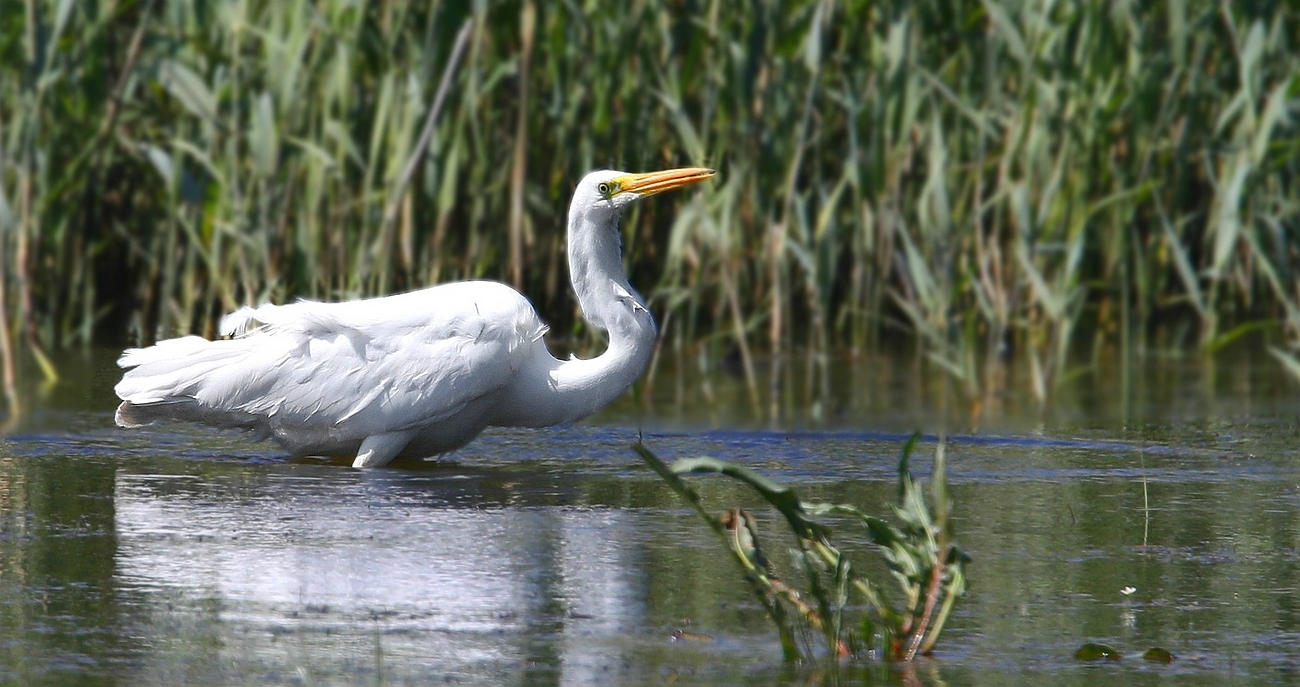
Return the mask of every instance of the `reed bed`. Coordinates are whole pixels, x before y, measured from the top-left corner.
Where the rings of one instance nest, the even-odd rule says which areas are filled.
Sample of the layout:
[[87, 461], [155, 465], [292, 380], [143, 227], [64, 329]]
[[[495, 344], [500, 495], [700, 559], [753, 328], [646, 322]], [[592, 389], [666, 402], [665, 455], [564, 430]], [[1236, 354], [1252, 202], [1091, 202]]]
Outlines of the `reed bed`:
[[[670, 349], [735, 350], [748, 370], [759, 351], [779, 361], [795, 351], [868, 350], [897, 339], [915, 342], [973, 398], [992, 386], [1006, 359], [1026, 360], [1035, 393], [1044, 400], [1078, 352], [1192, 344], [1211, 352], [1240, 336], [1258, 336], [1300, 377], [1300, 18], [1288, 2], [1156, 2], [756, 0], [741, 7], [723, 1], [602, 3], [348, 1], [29, 0], [0, 4], [0, 315], [7, 380], [19, 359], [49, 348], [213, 331], [220, 314], [244, 303], [293, 298], [352, 299], [467, 277], [513, 282], [579, 347], [587, 340], [566, 285], [563, 220], [572, 185], [593, 167], [649, 170], [683, 163], [718, 167], [719, 184], [634, 211], [623, 228], [632, 280], [650, 294]], [[457, 31], [470, 26], [464, 58], [448, 71]], [[429, 116], [444, 70], [449, 78], [445, 108]]]

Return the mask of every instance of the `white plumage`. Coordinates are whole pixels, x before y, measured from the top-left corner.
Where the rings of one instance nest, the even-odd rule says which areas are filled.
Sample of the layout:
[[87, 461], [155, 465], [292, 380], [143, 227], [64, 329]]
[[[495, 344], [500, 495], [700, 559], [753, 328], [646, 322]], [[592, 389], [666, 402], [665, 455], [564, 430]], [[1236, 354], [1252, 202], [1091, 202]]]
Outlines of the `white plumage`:
[[628, 283], [622, 266], [617, 224], [624, 207], [640, 198], [710, 177], [713, 170], [686, 168], [644, 175], [607, 171], [589, 173], [578, 185], [570, 208], [567, 240], [572, 283], [586, 319], [610, 333], [607, 352], [590, 360], [557, 361], [541, 341], [546, 328], [527, 299], [505, 284], [483, 281], [458, 282], [394, 296], [333, 304], [305, 301], [240, 309], [222, 319], [221, 330], [234, 338], [212, 341], [195, 336], [166, 340], [146, 348], [126, 350], [118, 362], [127, 371], [114, 390], [122, 401], [115, 416], [118, 426], [133, 427], [165, 419], [247, 429], [260, 438], [272, 437], [296, 455], [355, 455], [354, 467], [381, 466], [399, 456], [430, 456], [463, 446], [488, 426], [546, 426], [577, 421], [614, 400], [645, 370], [655, 341], [655, 325], [644, 303]]

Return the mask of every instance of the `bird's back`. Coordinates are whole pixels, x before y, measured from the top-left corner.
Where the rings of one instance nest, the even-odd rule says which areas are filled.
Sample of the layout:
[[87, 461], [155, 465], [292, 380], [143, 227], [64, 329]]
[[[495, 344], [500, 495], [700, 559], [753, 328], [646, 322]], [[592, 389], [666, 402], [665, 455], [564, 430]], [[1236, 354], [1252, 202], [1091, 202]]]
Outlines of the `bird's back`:
[[[494, 282], [457, 282], [396, 296], [333, 304], [310, 302], [242, 309], [223, 320], [223, 329], [242, 332], [233, 339], [210, 341], [194, 336], [164, 341], [148, 348], [127, 350], [118, 363], [128, 370], [115, 390], [123, 402], [117, 412], [118, 425], [131, 426], [166, 418], [248, 429], [265, 436], [273, 436], [295, 453], [349, 453], [368, 437], [389, 432], [417, 430], [427, 437], [445, 424], [449, 443], [458, 446], [483, 427], [481, 417], [458, 417], [484, 404], [483, 400], [507, 386], [545, 330], [529, 302], [511, 288]], [[427, 447], [438, 449], [438, 441], [425, 441]]]

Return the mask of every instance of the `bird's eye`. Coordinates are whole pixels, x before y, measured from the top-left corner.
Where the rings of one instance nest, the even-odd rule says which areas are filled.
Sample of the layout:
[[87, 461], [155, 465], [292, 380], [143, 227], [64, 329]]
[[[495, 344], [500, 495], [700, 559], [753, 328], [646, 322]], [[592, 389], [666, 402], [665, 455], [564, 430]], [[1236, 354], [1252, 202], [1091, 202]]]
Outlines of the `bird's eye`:
[[609, 198], [613, 192], [614, 188], [612, 184], [608, 182], [601, 182], [597, 188], [598, 192], [604, 197]]

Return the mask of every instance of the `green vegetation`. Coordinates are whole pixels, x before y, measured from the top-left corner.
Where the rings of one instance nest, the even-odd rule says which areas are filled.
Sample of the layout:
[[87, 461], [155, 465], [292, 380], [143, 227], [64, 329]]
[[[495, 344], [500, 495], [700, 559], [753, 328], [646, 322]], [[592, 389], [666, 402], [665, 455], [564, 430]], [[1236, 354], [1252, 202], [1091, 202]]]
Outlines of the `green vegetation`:
[[[1300, 377], [1300, 19], [1290, 2], [1103, 2], [760, 0], [740, 11], [724, 1], [599, 3], [347, 1], [27, 0], [0, 4], [0, 336], [8, 389], [18, 354], [65, 346], [212, 331], [218, 315], [243, 303], [292, 298], [353, 298], [463, 278], [498, 278], [520, 285], [561, 333], [580, 334], [565, 279], [562, 222], [572, 184], [592, 168], [650, 169], [701, 163], [721, 169], [720, 185], [635, 211], [625, 226], [632, 279], [651, 295], [668, 346], [736, 345], [753, 388], [752, 346], [779, 356], [792, 350], [869, 349], [892, 337], [913, 340], [972, 397], [994, 382], [1013, 349], [1041, 400], [1063, 376], [1071, 353], [1194, 343], [1211, 352], [1244, 334], [1259, 337]], [[470, 20], [465, 59], [450, 69], [445, 109], [429, 116], [458, 32]], [[431, 126], [427, 154], [417, 154], [426, 122]]]
[[[937, 449], [932, 483], [933, 513], [927, 505], [921, 486], [913, 479], [907, 466], [920, 435], [915, 435], [905, 444], [899, 464], [899, 504], [893, 509], [902, 526], [866, 514], [852, 505], [811, 503], [800, 500], [793, 490], [775, 483], [747, 467], [710, 458], [681, 459], [668, 466], [640, 442], [632, 447], [715, 531], [737, 563], [780, 634], [786, 660], [807, 660], [819, 655], [841, 657], [869, 655], [893, 661], [910, 661], [918, 654], [929, 655], [955, 603], [966, 589], [965, 565], [970, 559], [953, 543], [948, 519], [950, 501], [946, 486], [943, 443]], [[694, 473], [718, 473], [747, 484], [783, 516], [794, 537], [793, 561], [808, 584], [803, 592], [778, 576], [759, 542], [756, 518], [737, 507], [715, 515], [706, 510], [698, 493], [681, 477]], [[831, 543], [831, 529], [815, 516], [844, 516], [863, 526], [867, 539], [881, 551], [887, 566], [898, 585], [903, 602], [897, 606], [883, 590], [851, 565], [849, 558]], [[858, 623], [849, 622], [855, 614], [860, 616]], [[818, 649], [814, 636], [824, 640]]]

